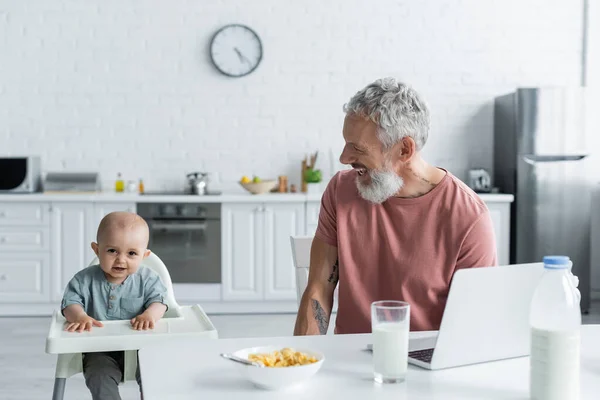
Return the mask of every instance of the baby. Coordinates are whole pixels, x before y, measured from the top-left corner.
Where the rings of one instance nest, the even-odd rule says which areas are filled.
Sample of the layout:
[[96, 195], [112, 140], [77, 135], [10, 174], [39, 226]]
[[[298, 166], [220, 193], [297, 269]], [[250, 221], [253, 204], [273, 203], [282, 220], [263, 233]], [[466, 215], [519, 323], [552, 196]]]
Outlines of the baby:
[[[151, 254], [147, 247], [149, 239], [149, 228], [144, 219], [133, 213], [123, 212], [114, 212], [105, 216], [100, 223], [97, 233], [97, 241], [91, 245], [99, 260], [99, 265], [94, 265], [77, 272], [66, 287], [61, 306], [62, 312], [67, 321], [66, 330], [72, 332], [90, 331], [93, 326], [102, 327], [102, 320], [129, 320], [133, 329], [138, 330], [153, 329], [156, 321], [162, 318], [167, 309], [166, 300], [166, 289], [157, 273], [148, 268], [140, 267], [142, 260]], [[84, 353], [83, 358], [83, 372], [87, 386], [91, 391], [93, 399], [120, 399], [118, 385], [122, 378], [124, 365], [124, 353], [120, 351], [108, 352]], [[136, 379], [141, 389], [141, 381], [138, 367]]]

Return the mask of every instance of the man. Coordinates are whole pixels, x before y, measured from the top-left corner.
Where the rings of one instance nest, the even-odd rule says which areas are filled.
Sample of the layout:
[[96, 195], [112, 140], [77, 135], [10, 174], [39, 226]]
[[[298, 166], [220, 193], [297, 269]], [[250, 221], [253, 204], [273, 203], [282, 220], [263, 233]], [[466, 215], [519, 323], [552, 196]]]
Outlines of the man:
[[339, 280], [339, 294], [335, 333], [342, 334], [371, 332], [370, 304], [378, 300], [402, 300], [411, 304], [411, 330], [438, 330], [453, 274], [458, 269], [496, 265], [496, 249], [492, 223], [486, 204], [461, 181], [446, 170], [429, 165], [421, 156], [421, 150], [427, 141], [430, 122], [428, 107], [415, 90], [391, 78], [386, 78], [372, 83], [356, 94], [344, 108], [346, 115], [343, 128], [343, 136], [346, 144], [340, 157], [342, 163], [351, 165], [354, 169], [337, 173], [328, 185], [322, 199], [318, 228], [312, 244], [308, 285], [303, 295], [296, 322], [294, 335], [325, 334], [328, 328], [335, 289]]

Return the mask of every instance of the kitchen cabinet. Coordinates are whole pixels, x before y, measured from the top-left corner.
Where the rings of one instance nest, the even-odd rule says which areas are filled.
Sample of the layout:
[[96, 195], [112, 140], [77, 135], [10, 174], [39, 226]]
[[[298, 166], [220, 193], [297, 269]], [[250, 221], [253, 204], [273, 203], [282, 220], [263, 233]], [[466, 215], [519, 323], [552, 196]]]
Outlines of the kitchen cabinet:
[[89, 232], [91, 228], [92, 216], [94, 209], [93, 203], [85, 202], [56, 202], [51, 205], [51, 247], [52, 261], [51, 265], [52, 271], [52, 300], [57, 302], [61, 300], [67, 284], [76, 273], [87, 266], [92, 259], [93, 252], [90, 247]]
[[263, 271], [262, 260], [264, 256], [264, 228], [263, 207], [262, 203], [247, 203], [243, 204], [223, 204], [221, 209], [222, 259], [221, 265], [222, 271], [222, 300], [261, 300], [263, 296]]
[[46, 226], [48, 223], [49, 214], [48, 213], [48, 204], [43, 202], [27, 203], [9, 201], [5, 202], [0, 202], [0, 226]]
[[50, 258], [48, 252], [26, 252], [18, 253], [2, 252], [0, 255], [0, 303], [29, 303], [48, 302], [50, 299]]
[[0, 303], [20, 303], [24, 304], [46, 302], [50, 300], [51, 267], [50, 262], [50, 223], [49, 218], [50, 204], [45, 202], [37, 202], [25, 203], [13, 201], [0, 202]]
[[508, 265], [510, 257], [510, 203], [500, 202], [491, 202], [487, 204], [489, 210], [493, 225], [495, 236], [497, 252], [498, 265]]
[[265, 206], [263, 211], [265, 220], [264, 229], [264, 254], [265, 258], [262, 264], [265, 268], [264, 275], [264, 299], [269, 300], [296, 300], [295, 270], [293, 264], [290, 240], [290, 236], [305, 235], [305, 207], [304, 203], [274, 203]]
[[297, 203], [262, 203], [222, 204], [222, 300], [295, 300], [295, 277], [289, 239], [291, 235], [304, 235], [305, 202]]

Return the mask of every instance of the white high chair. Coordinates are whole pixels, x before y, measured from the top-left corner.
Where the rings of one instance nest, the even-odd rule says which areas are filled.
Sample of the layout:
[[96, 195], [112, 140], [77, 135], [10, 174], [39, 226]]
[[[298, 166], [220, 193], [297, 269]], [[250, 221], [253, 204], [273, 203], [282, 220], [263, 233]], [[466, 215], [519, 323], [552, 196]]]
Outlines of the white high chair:
[[[179, 306], [175, 300], [171, 278], [165, 265], [157, 255], [153, 253], [142, 262], [143, 266], [150, 268], [158, 273], [162, 282], [167, 289], [167, 300], [168, 309], [163, 318], [156, 323], [154, 330], [142, 331], [136, 331], [132, 329], [129, 320], [103, 321], [103, 328], [93, 327], [91, 332], [65, 332], [64, 327], [66, 320], [59, 309], [54, 311], [46, 343], [46, 353], [58, 355], [56, 367], [53, 400], [63, 400], [67, 378], [83, 371], [82, 358], [82, 353], [106, 351], [125, 351], [124, 364], [124, 372], [122, 382], [135, 379], [135, 374], [137, 366], [137, 350], [147, 345], [170, 339], [184, 337], [191, 337], [218, 339], [218, 334], [214, 326], [204, 311], [199, 305], [187, 306]], [[100, 263], [96, 257], [89, 266]]]

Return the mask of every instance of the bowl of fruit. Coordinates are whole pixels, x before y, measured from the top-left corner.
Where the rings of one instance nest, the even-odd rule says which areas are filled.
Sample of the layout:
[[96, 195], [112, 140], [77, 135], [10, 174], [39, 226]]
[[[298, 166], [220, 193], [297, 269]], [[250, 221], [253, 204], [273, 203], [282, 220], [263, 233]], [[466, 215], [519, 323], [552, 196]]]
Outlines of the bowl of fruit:
[[245, 176], [241, 178], [240, 185], [248, 191], [253, 194], [262, 194], [267, 193], [273, 190], [277, 185], [277, 180], [270, 179], [266, 180], [263, 180], [256, 176], [251, 179]]

